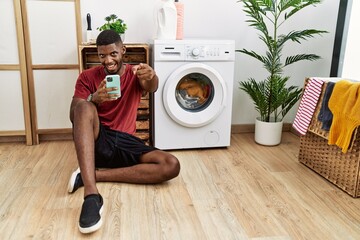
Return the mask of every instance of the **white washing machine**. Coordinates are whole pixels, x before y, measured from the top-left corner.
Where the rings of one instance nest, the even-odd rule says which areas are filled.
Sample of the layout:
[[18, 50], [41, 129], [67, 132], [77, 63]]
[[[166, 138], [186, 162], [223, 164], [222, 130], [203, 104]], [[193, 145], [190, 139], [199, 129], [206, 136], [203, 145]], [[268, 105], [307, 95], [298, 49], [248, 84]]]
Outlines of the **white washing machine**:
[[154, 121], [153, 142], [155, 147], [162, 149], [181, 149], [198, 148], [225, 147], [230, 145], [231, 131], [231, 118], [234, 74], [235, 42], [231, 40], [207, 40], [194, 39], [190, 40], [155, 40], [153, 48], [153, 66], [159, 78], [159, 86], [157, 91], [154, 95]]

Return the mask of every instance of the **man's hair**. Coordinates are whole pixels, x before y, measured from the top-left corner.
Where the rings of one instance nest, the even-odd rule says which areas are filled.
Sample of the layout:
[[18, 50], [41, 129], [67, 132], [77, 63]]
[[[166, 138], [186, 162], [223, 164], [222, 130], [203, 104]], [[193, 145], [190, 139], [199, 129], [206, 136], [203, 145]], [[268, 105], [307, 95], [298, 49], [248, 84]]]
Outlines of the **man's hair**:
[[115, 43], [115, 44], [122, 43], [122, 41], [119, 34], [113, 30], [103, 30], [98, 36], [96, 41], [96, 45], [99, 46], [107, 45]]

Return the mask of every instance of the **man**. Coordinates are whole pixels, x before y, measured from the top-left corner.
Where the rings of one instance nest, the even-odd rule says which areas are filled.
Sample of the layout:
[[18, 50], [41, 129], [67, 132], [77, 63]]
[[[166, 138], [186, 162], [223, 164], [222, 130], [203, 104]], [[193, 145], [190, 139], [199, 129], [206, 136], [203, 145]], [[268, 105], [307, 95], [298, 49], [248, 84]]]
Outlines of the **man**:
[[[105, 30], [99, 34], [96, 41], [99, 59], [102, 65], [84, 71], [79, 75], [75, 87], [75, 91], [70, 108], [70, 119], [73, 124], [73, 134], [79, 167], [72, 175], [69, 180], [68, 189], [70, 193], [76, 191], [79, 187], [84, 186], [84, 200], [79, 221], [79, 228], [82, 233], [89, 233], [98, 230], [102, 223], [101, 214], [103, 200], [96, 186], [96, 182], [152, 183], [160, 183], [171, 179], [177, 176], [180, 170], [180, 165], [176, 157], [168, 153], [147, 145], [141, 140], [132, 135], [136, 129], [137, 108], [143, 91], [156, 92], [158, 85], [158, 77], [150, 66], [142, 63], [135, 66], [124, 64], [122, 59], [126, 50], [118, 34], [111, 30]], [[121, 96], [109, 92], [116, 90], [116, 88], [106, 88], [106, 75], [120, 74], [121, 84]]]

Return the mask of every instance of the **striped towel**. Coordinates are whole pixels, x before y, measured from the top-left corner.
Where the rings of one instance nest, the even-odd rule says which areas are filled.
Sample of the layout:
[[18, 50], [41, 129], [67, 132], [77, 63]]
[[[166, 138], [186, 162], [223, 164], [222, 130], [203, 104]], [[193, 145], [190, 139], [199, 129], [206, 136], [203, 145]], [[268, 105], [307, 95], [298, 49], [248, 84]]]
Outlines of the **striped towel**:
[[297, 112], [295, 118], [293, 125], [292, 125], [294, 129], [298, 131], [300, 134], [305, 135], [309, 126], [320, 96], [322, 89], [323, 81], [319, 79], [314, 78], [309, 80], [305, 88], [299, 107]]

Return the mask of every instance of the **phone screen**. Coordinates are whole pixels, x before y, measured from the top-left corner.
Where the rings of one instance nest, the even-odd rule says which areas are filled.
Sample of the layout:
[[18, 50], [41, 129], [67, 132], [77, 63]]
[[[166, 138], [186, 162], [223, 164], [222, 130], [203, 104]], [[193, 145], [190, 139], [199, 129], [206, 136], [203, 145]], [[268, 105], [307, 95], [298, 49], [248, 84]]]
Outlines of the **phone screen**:
[[120, 82], [120, 76], [118, 75], [107, 75], [106, 78], [106, 87], [108, 88], [112, 87], [116, 87], [117, 89], [117, 90], [109, 92], [111, 94], [119, 94], [119, 96], [121, 96], [121, 92], [120, 87], [121, 87]]

